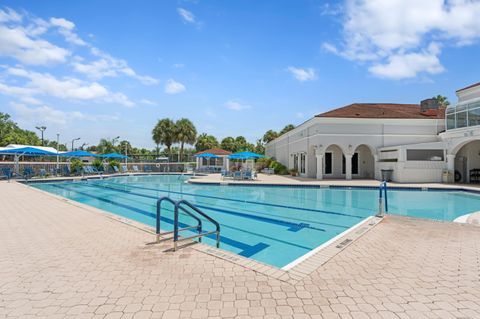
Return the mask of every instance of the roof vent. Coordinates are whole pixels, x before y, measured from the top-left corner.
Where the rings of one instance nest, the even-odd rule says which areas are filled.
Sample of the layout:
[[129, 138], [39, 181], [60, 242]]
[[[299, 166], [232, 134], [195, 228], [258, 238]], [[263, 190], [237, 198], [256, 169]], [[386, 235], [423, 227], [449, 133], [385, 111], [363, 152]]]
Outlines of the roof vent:
[[440, 106], [440, 104], [437, 99], [433, 98], [429, 98], [431, 99], [426, 99], [422, 101], [421, 101], [420, 105], [421, 109], [421, 113], [426, 112], [429, 110], [438, 110]]

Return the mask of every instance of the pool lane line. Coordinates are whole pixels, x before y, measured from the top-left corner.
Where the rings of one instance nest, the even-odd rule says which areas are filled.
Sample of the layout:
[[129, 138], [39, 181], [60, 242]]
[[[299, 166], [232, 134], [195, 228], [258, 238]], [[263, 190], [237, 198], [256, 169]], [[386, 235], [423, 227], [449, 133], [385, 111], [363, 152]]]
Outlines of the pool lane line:
[[[298, 244], [296, 244], [268, 236], [252, 232], [225, 224], [221, 224], [221, 226], [227, 228], [231, 229], [248, 234], [269, 239], [277, 242], [303, 249], [308, 251], [313, 248], [305, 246]], [[82, 192], [66, 187], [63, 189], [69, 190], [73, 192], [81, 193], [86, 196], [94, 197], [94, 195], [89, 195], [89, 193]], [[122, 198], [124, 199], [135, 202], [139, 204], [144, 205], [151, 207], [148, 203], [135, 201], [129, 198]], [[262, 242], [250, 247], [256, 247], [262, 244]], [[167, 223], [172, 224], [171, 219], [168, 219]], [[86, 186], [88, 185], [78, 183], [79, 186]], [[173, 213], [174, 211], [167, 208], [165, 210], [169, 211]], [[127, 193], [130, 195], [134, 195], [136, 194]], [[126, 205], [128, 204], [123, 204], [115, 202], [122, 205]], [[248, 249], [244, 251], [251, 252]], [[209, 238], [214, 239], [214, 237], [212, 236]], [[242, 256], [250, 257], [246, 255], [242, 255]], [[113, 202], [115, 201], [109, 200]], [[149, 213], [152, 214], [154, 213]], [[162, 219], [163, 221], [163, 216]], [[236, 245], [231, 245], [234, 246]]]
[[[277, 225], [289, 228], [287, 230], [296, 232], [304, 228], [325, 232], [327, 231], [322, 228], [313, 227], [308, 224], [304, 223], [294, 223], [282, 220], [242, 213], [220, 208], [216, 208], [195, 203], [195, 206], [205, 209], [240, 217]], [[92, 185], [92, 183], [85, 183], [84, 186], [94, 187], [108, 189], [133, 195], [140, 196], [145, 198], [158, 199], [158, 197], [156, 196], [133, 192], [129, 190], [121, 190], [110, 186]]]
[[[343, 216], [353, 217], [354, 218], [363, 219], [364, 216], [355, 215], [351, 214], [335, 212], [322, 210], [305, 208], [301, 207], [291, 206], [276, 204], [257, 202], [256, 201], [240, 200], [229, 198], [215, 196], [209, 195], [200, 195], [198, 194], [181, 192], [162, 189], [156, 189], [144, 187], [136, 186], [127, 186], [126, 184], [116, 183], [108, 183], [102, 182], [102, 184], [111, 185], [122, 185], [126, 187], [134, 188], [153, 191], [162, 192], [185, 195], [202, 197], [229, 201], [259, 205], [281, 208], [285, 208], [290, 209], [306, 211]], [[99, 183], [89, 183], [92, 184], [101, 184]]]
[[[220, 237], [220, 241], [226, 244], [242, 250], [239, 255], [246, 257], [250, 257], [271, 245], [261, 242], [254, 245], [249, 245], [221, 235]], [[156, 219], [156, 214], [145, 211], [132, 206], [94, 195], [67, 187], [53, 184], [51, 185], [56, 188], [74, 192], [78, 194], [99, 200], [103, 202], [127, 209], [131, 210], [138, 213]], [[169, 218], [165, 217], [161, 217], [161, 220], [168, 223], [173, 225], [173, 220]], [[180, 227], [185, 227], [190, 226], [183, 223], [179, 223]], [[214, 240], [215, 236], [211, 235], [207, 235], [210, 239]]]

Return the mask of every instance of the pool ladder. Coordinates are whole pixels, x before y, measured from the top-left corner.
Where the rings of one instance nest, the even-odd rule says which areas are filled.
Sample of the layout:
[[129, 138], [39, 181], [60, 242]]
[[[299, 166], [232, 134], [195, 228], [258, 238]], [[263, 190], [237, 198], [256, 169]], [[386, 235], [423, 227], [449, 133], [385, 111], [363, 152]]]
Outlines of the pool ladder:
[[[160, 243], [160, 236], [171, 234], [173, 233], [174, 252], [177, 250], [179, 242], [185, 241], [197, 238], [201, 243], [202, 237], [215, 234], [216, 240], [216, 247], [219, 248], [220, 244], [220, 227], [219, 223], [188, 201], [184, 200], [175, 201], [169, 197], [165, 196], [157, 200], [156, 213], [156, 242]], [[174, 231], [161, 232], [160, 228], [161, 214], [161, 203], [166, 201], [174, 205]], [[193, 218], [197, 223], [197, 225], [179, 228], [179, 213], [180, 211]], [[215, 230], [203, 232], [202, 221], [197, 215], [199, 215], [210, 222], [215, 226]], [[196, 230], [198, 234], [186, 237], [180, 237], [178, 233], [188, 230]]]
[[378, 211], [376, 216], [379, 217], [383, 217], [385, 212], [388, 212], [388, 204], [387, 187], [387, 183], [388, 182], [384, 181], [380, 184], [379, 189], [379, 204]]

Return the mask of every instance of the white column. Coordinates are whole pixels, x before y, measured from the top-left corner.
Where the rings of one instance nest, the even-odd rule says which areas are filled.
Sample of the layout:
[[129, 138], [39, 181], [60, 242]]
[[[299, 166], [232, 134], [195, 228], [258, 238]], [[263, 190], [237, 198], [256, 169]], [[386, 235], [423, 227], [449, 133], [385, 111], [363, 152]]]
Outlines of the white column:
[[346, 169], [346, 175], [345, 173], [346, 180], [351, 180], [352, 178], [352, 155], [346, 154], [345, 153]]
[[225, 156], [224, 158], [224, 162], [225, 168], [228, 172], [229, 169], [229, 160], [228, 156]]
[[380, 178], [378, 173], [377, 172], [378, 164], [377, 166], [378, 160], [378, 156], [379, 155], [375, 154], [373, 156], [374, 161], [373, 170], [373, 179], [381, 180], [380, 179], [382, 178]]
[[447, 154], [446, 159], [447, 157], [447, 169], [450, 171], [454, 171], [454, 167], [455, 159], [456, 155], [452, 154]]
[[317, 166], [316, 178], [320, 180], [324, 179], [323, 178], [323, 159], [324, 155], [322, 154], [316, 154]]

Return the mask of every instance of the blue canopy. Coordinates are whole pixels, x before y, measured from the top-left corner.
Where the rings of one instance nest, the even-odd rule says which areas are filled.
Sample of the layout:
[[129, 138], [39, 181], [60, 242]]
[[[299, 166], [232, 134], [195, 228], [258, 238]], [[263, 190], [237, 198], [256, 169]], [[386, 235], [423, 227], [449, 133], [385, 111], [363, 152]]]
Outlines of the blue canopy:
[[111, 153], [107, 154], [101, 154], [96, 156], [107, 158], [114, 158], [123, 159], [128, 158], [128, 156], [116, 153]]
[[204, 158], [219, 158], [221, 157], [211, 153], [202, 153], [200, 154], [196, 154], [195, 157]]
[[82, 150], [78, 151], [74, 151], [62, 153], [60, 154], [61, 156], [70, 157], [95, 157], [98, 155], [85, 151], [81, 151]]
[[229, 156], [229, 159], [236, 159], [240, 160], [249, 159], [253, 159], [264, 158], [265, 156], [263, 155], [251, 152], [245, 151], [246, 152], [241, 152], [233, 154]]
[[0, 150], [0, 154], [7, 155], [21, 155], [40, 156], [56, 156], [59, 154], [52, 152], [51, 152], [37, 148], [31, 147], [25, 147], [21, 148], [14, 148], [10, 149]]

